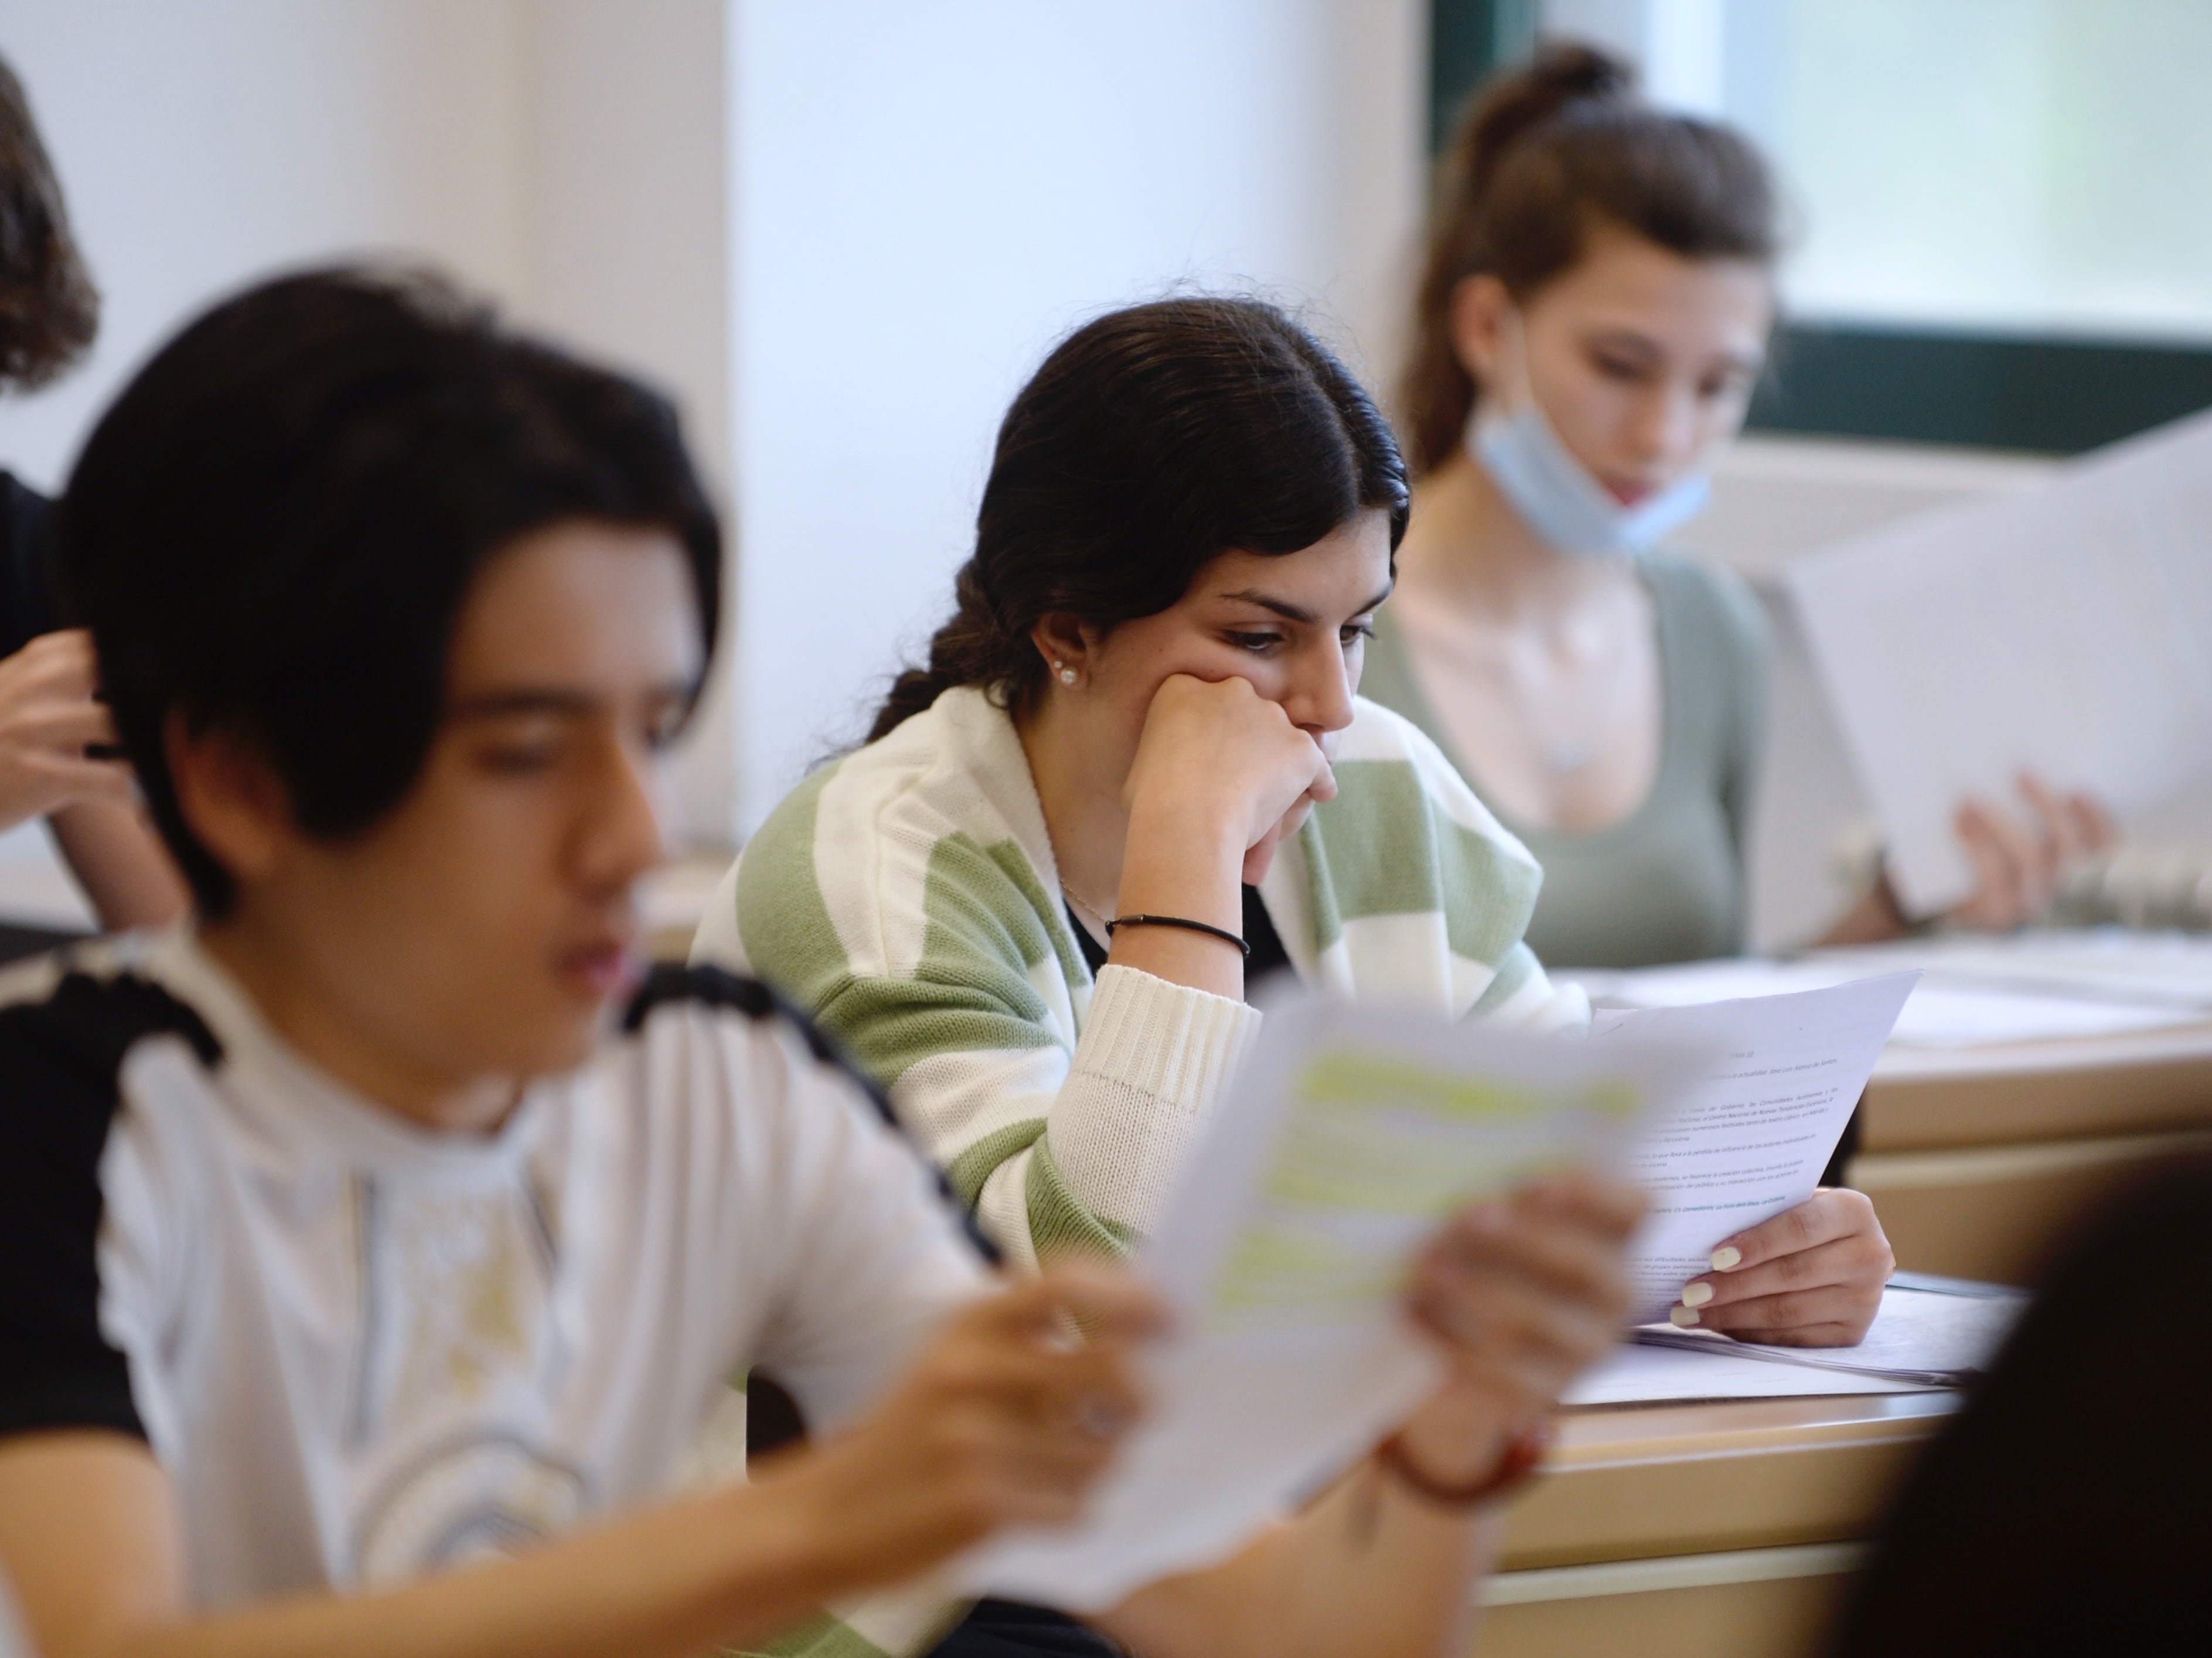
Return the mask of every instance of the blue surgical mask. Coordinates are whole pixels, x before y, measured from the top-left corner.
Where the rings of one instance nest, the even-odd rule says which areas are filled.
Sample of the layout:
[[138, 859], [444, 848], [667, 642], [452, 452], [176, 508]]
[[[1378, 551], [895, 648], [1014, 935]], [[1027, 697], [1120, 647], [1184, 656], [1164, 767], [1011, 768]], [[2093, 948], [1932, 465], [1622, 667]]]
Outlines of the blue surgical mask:
[[1582, 556], [1636, 555], [1650, 550], [1705, 507], [1710, 495], [1709, 478], [1696, 471], [1631, 506], [1621, 505], [1567, 449], [1533, 399], [1524, 393], [1516, 410], [1509, 413], [1494, 409], [1495, 398], [1485, 398], [1470, 425], [1467, 442], [1470, 452], [1514, 509], [1547, 544], [1564, 552]]

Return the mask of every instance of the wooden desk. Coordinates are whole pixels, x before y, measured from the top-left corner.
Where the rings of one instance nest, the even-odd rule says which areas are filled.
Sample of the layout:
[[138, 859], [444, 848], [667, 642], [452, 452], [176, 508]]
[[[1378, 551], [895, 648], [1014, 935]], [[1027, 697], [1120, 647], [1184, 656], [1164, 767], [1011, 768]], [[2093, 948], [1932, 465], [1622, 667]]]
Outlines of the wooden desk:
[[1638, 1658], [1791, 1658], [1809, 1651], [1912, 1459], [1958, 1404], [1955, 1394], [1926, 1394], [1606, 1408], [1569, 1412], [1546, 1473], [1510, 1511], [1501, 1569], [1484, 1587], [1485, 1610], [1474, 1647], [1482, 1658], [1557, 1658], [1632, 1653]]
[[1850, 1167], [1850, 1181], [1872, 1196], [1903, 1267], [2020, 1284], [2033, 1283], [2050, 1252], [2083, 1213], [2160, 1161], [2187, 1152], [2212, 1151], [2212, 1022], [2136, 1035], [1955, 1050], [1890, 1049], [1877, 1066], [1862, 1112], [1862, 1152]]

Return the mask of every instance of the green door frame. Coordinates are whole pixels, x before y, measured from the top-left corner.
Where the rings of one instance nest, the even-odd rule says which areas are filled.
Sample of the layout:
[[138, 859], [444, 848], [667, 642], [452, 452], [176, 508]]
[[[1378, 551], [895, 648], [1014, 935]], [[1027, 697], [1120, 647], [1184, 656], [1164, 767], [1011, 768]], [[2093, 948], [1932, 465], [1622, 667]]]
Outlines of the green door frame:
[[[1747, 425], [1756, 430], [2073, 454], [2091, 449], [2212, 405], [2212, 349], [2195, 345], [1923, 328], [1785, 323], [1778, 331], [1771, 366], [1754, 402]], [[1539, 0], [1431, 0], [1431, 153], [1438, 150], [1462, 103], [1491, 71], [1527, 57], [1537, 38]]]

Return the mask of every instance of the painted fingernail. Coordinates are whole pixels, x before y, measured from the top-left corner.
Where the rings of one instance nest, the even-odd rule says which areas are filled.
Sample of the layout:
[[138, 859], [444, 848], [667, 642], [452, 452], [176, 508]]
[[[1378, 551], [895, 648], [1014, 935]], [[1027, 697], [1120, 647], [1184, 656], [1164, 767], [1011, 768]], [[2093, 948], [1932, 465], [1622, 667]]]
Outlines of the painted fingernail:
[[1686, 1308], [1701, 1307], [1711, 1301], [1714, 1295], [1713, 1286], [1706, 1284], [1692, 1282], [1685, 1287], [1680, 1297], [1681, 1302]]
[[1677, 1306], [1670, 1309], [1668, 1315], [1671, 1322], [1679, 1327], [1689, 1327], [1698, 1326], [1701, 1321], [1699, 1313], [1693, 1309], [1685, 1306]]
[[1733, 1246], [1723, 1246], [1711, 1252], [1711, 1260], [1713, 1270], [1725, 1272], [1735, 1268], [1742, 1260], [1741, 1250]]

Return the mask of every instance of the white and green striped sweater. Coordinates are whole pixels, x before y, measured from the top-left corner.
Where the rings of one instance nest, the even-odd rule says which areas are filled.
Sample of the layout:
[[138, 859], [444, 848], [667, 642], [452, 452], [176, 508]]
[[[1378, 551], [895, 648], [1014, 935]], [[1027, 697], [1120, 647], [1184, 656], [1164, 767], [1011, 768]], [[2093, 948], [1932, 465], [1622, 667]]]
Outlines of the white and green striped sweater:
[[[753, 971], [805, 1006], [890, 1093], [895, 1106], [1013, 1260], [1027, 1264], [1070, 1248], [1119, 1248], [1148, 1230], [1177, 1160], [1218, 1100], [1261, 1018], [1247, 1005], [1113, 965], [1092, 979], [1070, 930], [1043, 817], [1012, 719], [976, 689], [954, 689], [887, 737], [817, 772], [776, 808], [711, 902], [693, 954]], [[1430, 739], [1399, 715], [1362, 700], [1336, 750], [1338, 793], [1280, 850], [1261, 895], [1298, 975], [1329, 991], [1545, 1027], [1587, 1017], [1580, 992], [1555, 990], [1521, 938], [1541, 879], [1537, 865], [1471, 793]]]

